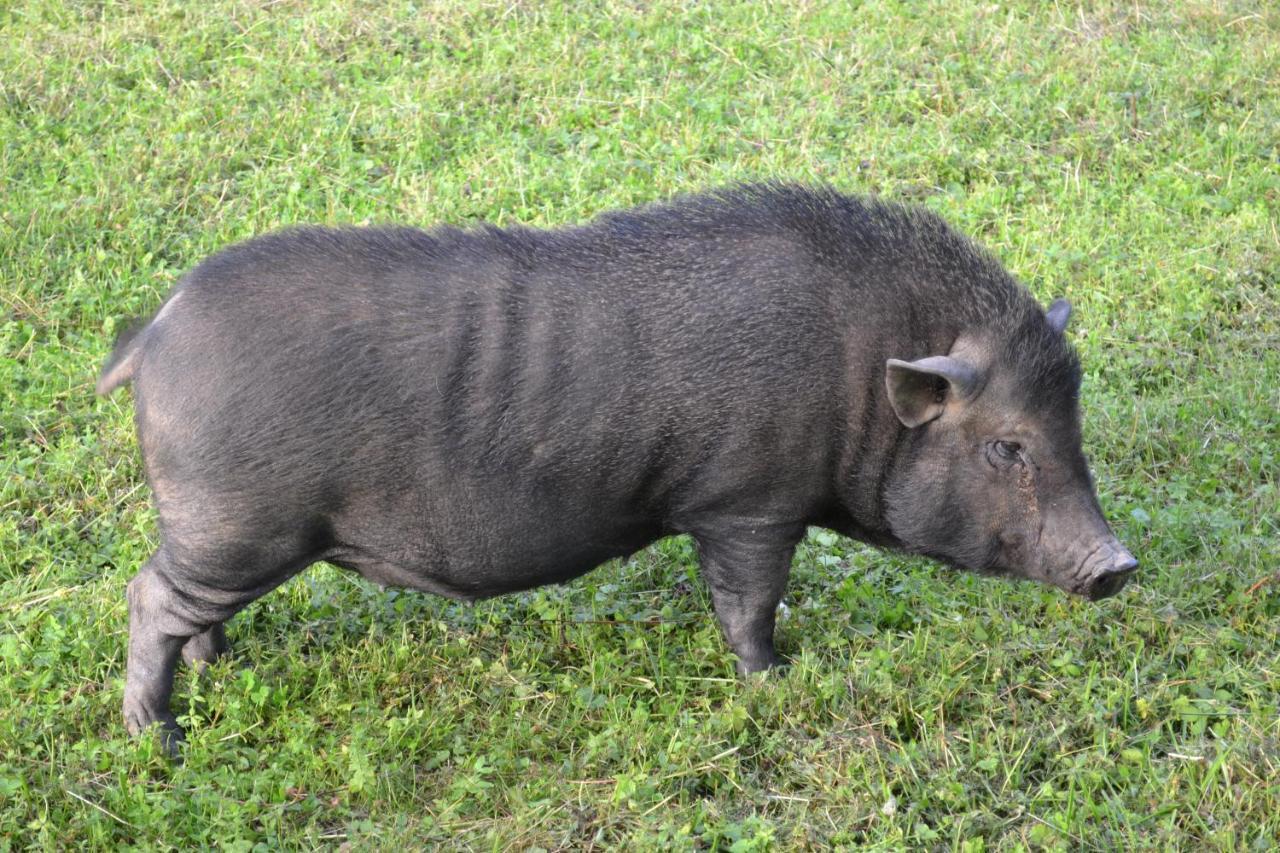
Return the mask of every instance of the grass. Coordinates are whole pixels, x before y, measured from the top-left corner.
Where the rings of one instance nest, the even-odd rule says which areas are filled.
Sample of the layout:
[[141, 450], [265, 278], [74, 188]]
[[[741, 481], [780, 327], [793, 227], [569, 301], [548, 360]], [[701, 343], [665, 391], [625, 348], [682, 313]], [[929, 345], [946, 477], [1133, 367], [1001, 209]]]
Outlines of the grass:
[[[741, 851], [826, 845], [984, 849], [1274, 848], [1280, 840], [1280, 231], [1280, 12], [1268, 2], [864, 3], [209, 3], [28, 0], [0, 10], [0, 847], [450, 846], [472, 848], [697, 847]], [[809, 179], [929, 205], [991, 247], [1043, 298], [1066, 293], [1077, 306], [1072, 332], [1086, 365], [1086, 441], [1107, 515], [1144, 564], [1140, 580], [1117, 599], [1093, 605], [1045, 588], [959, 576], [814, 531], [798, 555], [779, 644], [795, 661], [787, 673], [741, 682], [711, 617], [689, 542], [676, 538], [568, 585], [464, 607], [423, 595], [381, 590], [322, 566], [253, 605], [229, 626], [236, 656], [198, 678], [183, 671], [175, 701], [192, 728], [184, 765], [125, 737], [119, 714], [126, 634], [123, 587], [157, 542], [124, 394], [97, 400], [90, 386], [122, 319], [151, 311], [182, 271], [219, 246], [293, 222], [570, 223], [605, 210], [743, 178]]]

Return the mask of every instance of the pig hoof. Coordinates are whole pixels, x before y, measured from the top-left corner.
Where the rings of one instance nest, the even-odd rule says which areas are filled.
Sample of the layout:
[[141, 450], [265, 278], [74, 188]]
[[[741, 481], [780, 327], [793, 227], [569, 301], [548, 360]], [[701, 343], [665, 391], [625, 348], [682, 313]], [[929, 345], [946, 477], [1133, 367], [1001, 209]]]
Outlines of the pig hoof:
[[126, 729], [132, 737], [141, 737], [147, 732], [155, 729], [165, 753], [171, 758], [179, 758], [181, 746], [185, 739], [184, 731], [177, 723], [176, 718], [170, 713], [153, 714], [139, 708], [125, 708]]
[[770, 649], [768, 652], [763, 652], [748, 656], [740, 656], [737, 665], [738, 674], [743, 677], [789, 666], [789, 662]]
[[183, 646], [181, 652], [183, 660], [198, 671], [202, 671], [206, 665], [214, 663], [229, 652], [229, 647], [222, 624], [218, 623], [201, 633], [191, 637]]

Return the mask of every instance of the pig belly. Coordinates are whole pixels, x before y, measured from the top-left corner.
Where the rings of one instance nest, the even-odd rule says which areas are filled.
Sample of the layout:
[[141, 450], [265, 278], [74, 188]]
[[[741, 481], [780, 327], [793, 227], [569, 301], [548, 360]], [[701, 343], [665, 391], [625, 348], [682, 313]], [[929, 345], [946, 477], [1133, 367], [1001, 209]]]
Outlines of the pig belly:
[[661, 536], [660, 528], [640, 520], [625, 524], [567, 525], [561, 529], [550, 529], [545, 525], [495, 525], [450, 536], [447, 532], [430, 536], [420, 531], [394, 543], [373, 541], [379, 536], [359, 536], [336, 545], [323, 557], [327, 562], [352, 570], [378, 585], [422, 590], [458, 600], [471, 601], [571, 580], [614, 558], [628, 556]]

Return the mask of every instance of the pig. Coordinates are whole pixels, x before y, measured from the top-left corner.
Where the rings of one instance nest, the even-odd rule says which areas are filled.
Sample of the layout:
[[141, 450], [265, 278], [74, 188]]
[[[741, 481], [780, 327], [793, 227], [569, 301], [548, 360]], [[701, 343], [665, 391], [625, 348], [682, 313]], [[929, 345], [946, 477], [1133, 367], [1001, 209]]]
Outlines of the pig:
[[171, 747], [183, 738], [169, 705], [177, 659], [198, 665], [225, 652], [224, 623], [239, 610], [319, 560], [355, 571], [372, 581], [467, 601], [569, 580], [668, 535], [690, 534], [721, 630], [743, 675], [778, 665], [772, 634], [795, 548], [810, 525], [975, 572], [1034, 579], [1095, 600], [1117, 593], [1138, 565], [1103, 519], [1081, 444], [1080, 364], [1064, 334], [1071, 307], [1059, 299], [1046, 310], [997, 261], [926, 210], [845, 195], [826, 186], [743, 185], [600, 217], [583, 226], [559, 228], [298, 228], [250, 240], [217, 253], [186, 274], [145, 327], [119, 341], [96, 386], [102, 395], [132, 380], [139, 444], [158, 514], [160, 546], [128, 584], [129, 635], [123, 713], [131, 734], [158, 723]]

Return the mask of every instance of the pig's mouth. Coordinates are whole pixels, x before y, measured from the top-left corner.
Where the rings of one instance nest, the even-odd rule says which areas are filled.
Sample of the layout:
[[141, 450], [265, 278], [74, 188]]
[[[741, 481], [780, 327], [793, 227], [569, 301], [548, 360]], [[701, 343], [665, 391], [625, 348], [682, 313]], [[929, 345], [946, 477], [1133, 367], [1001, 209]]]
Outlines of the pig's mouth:
[[1041, 567], [1038, 571], [1011, 565], [1005, 548], [996, 540], [984, 554], [971, 559], [962, 559], [934, 552], [920, 552], [954, 569], [974, 572], [983, 576], [1034, 579], [1059, 587], [1070, 593], [1095, 601], [1110, 597], [1120, 592], [1138, 568], [1138, 561], [1119, 543], [1097, 549], [1076, 572], [1070, 573], [1075, 579], [1063, 583], [1060, 576]]
[[1089, 599], [1095, 601], [1116, 595], [1126, 584], [1136, 568], [1136, 561], [1134, 567], [1121, 572], [1112, 573], [1093, 580], [1087, 588], [1086, 594]]
[[1132, 576], [1138, 565], [1135, 559], [1130, 558], [1131, 564], [1126, 567], [1109, 570], [1091, 577], [1071, 591], [1092, 601], [1098, 601], [1113, 596], [1122, 590]]
[[1085, 560], [1086, 566], [1083, 571], [1078, 570], [1074, 574], [1079, 579], [1069, 585], [1062, 585], [1072, 592], [1094, 601], [1101, 600], [1114, 595], [1121, 591], [1137, 569], [1138, 562], [1129, 551], [1114, 540], [1099, 547]]

